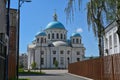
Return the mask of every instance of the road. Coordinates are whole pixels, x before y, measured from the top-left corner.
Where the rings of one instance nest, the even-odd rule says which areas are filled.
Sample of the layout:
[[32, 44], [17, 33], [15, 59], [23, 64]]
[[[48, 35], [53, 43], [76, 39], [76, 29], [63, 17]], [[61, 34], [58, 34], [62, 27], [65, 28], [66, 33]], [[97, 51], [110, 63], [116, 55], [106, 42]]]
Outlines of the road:
[[32, 76], [20, 76], [20, 78], [28, 78], [32, 80], [90, 80], [88, 79], [84, 79], [81, 77], [72, 75], [68, 73], [67, 74], [67, 70], [46, 70], [42, 71], [47, 73], [44, 75], [39, 75], [41, 76], [36, 75]]

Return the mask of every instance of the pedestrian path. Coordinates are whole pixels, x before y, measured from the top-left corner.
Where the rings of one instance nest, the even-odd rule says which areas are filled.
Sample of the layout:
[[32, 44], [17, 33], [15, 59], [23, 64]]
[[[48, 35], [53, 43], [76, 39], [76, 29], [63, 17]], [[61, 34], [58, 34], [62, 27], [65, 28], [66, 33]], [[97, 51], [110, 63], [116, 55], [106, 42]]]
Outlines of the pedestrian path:
[[66, 72], [69, 72], [66, 70], [42, 70], [47, 73], [44, 75], [39, 75], [41, 76], [35, 75], [37, 76], [33, 75], [35, 76], [20, 76], [20, 78], [28, 78], [32, 80], [88, 80], [90, 79], [85, 79], [85, 78], [72, 75]]

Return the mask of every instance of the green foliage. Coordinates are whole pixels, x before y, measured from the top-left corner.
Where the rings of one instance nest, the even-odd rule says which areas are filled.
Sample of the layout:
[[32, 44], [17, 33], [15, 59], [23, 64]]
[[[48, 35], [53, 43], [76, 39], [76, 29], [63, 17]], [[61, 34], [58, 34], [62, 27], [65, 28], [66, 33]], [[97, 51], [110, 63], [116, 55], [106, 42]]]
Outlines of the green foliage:
[[31, 65], [32, 69], [35, 69], [36, 67], [36, 62], [33, 62]]
[[56, 68], [58, 68], [58, 64], [59, 64], [57, 60], [55, 60], [54, 64]]
[[24, 66], [22, 62], [20, 65], [19, 63], [19, 68], [24, 68]]
[[24, 72], [23, 68], [19, 68], [19, 72]]
[[45, 74], [45, 72], [40, 71], [42, 72], [38, 72], [34, 70], [35, 71], [31, 70], [33, 71], [28, 70], [28, 71], [19, 72], [19, 74], [26, 75], [34, 75], [32, 74], [37, 75]]

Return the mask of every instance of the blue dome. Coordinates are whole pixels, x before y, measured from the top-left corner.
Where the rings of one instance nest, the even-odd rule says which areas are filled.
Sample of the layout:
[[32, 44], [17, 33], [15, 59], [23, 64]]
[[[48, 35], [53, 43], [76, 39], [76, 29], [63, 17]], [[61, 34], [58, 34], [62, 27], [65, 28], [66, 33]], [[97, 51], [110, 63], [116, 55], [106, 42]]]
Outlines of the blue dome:
[[39, 32], [35, 35], [38, 36], [46, 36], [46, 33], [44, 32]]
[[57, 21], [53, 21], [51, 22], [47, 25], [46, 29], [65, 29], [64, 25], [61, 23]]
[[82, 36], [78, 33], [74, 33], [73, 32], [72, 37], [80, 37]]

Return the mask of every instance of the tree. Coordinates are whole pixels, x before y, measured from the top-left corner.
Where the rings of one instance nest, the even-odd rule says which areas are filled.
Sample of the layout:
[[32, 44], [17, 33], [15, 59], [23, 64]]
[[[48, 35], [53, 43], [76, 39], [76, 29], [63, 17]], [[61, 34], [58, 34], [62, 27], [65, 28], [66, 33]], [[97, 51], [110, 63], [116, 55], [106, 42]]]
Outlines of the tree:
[[107, 11], [106, 16], [107, 14], [107, 20], [108, 22], [115, 21], [117, 22], [118, 26], [117, 35], [118, 33], [119, 39], [119, 43], [120, 41], [120, 0], [105, 0], [105, 2], [106, 6], [105, 6]]
[[[103, 24], [104, 20], [103, 22], [104, 13], [106, 12], [105, 3], [104, 5], [104, 0], [89, 0], [91, 1], [87, 2], [86, 8], [87, 6], [87, 22], [89, 27], [88, 28], [92, 27], [95, 37], [98, 39], [99, 55], [102, 56], [103, 56], [103, 48], [102, 50], [103, 46], [102, 48], [103, 44], [103, 40], [104, 30], [104, 22]], [[70, 19], [71, 16], [74, 16], [74, 9], [75, 9], [73, 5], [75, 2], [75, 0], [69, 0], [68, 3], [68, 5], [65, 9], [66, 14], [68, 19]], [[80, 2], [83, 0], [78, 0], [79, 8], [80, 11]]]
[[24, 67], [23, 63], [20, 63], [19, 66], [19, 68], [24, 68]]
[[54, 64], [57, 69], [58, 67], [58, 62], [59, 61], [55, 60]]
[[36, 62], [33, 62], [31, 65], [32, 69], [35, 69], [36, 67]]

